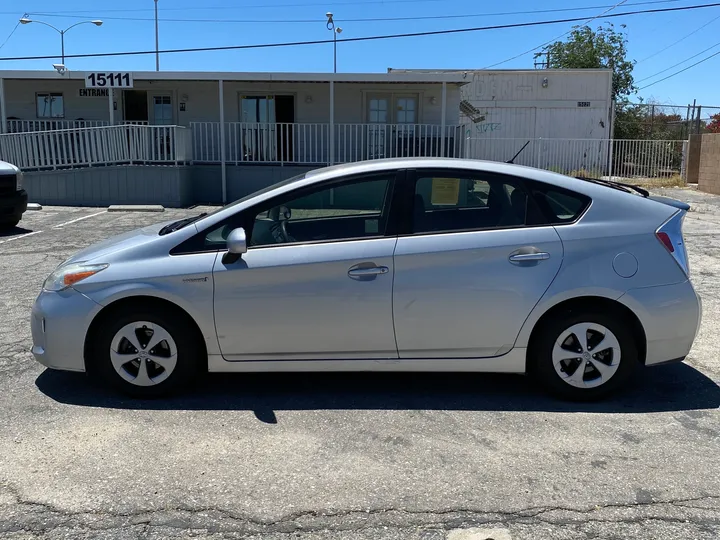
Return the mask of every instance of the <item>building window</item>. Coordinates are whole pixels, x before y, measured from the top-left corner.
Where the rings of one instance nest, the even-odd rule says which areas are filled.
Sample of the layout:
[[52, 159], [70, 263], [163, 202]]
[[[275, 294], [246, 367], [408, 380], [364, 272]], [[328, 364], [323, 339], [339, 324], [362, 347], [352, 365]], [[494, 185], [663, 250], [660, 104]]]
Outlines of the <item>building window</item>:
[[36, 96], [36, 100], [37, 118], [64, 118], [64, 102], [62, 93], [38, 93]]

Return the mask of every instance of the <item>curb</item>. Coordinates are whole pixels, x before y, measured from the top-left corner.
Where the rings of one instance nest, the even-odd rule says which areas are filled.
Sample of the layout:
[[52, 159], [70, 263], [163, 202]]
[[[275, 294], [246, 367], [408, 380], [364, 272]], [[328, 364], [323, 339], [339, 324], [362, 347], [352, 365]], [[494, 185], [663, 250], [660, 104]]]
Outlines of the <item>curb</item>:
[[161, 205], [110, 205], [107, 210], [109, 212], [164, 212], [165, 208]]

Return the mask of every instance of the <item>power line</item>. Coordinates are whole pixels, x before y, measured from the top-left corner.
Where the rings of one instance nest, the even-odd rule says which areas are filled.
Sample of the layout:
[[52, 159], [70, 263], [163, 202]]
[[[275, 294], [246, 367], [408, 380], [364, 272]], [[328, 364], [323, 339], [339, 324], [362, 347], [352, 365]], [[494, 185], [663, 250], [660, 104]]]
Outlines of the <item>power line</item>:
[[[538, 21], [479, 27], [418, 32], [346, 38], [337, 41], [344, 43], [372, 41], [380, 40], [466, 33], [482, 31], [539, 26], [577, 22], [587, 20], [583, 17]], [[161, 50], [160, 53], [164, 54], [254, 49], [326, 44], [334, 42], [330, 39], [322, 40], [261, 44], [222, 46]], [[606, 15], [607, 18], [612, 18], [635, 15], [687, 11], [720, 6], [720, 2], [708, 4], [647, 10], [640, 10]], [[136, 51], [78, 54], [66, 55], [66, 58], [76, 58], [130, 56], [156, 54], [155, 50], [149, 51]], [[45, 55], [43, 56], [5, 57], [0, 59], [2, 61], [37, 60], [56, 59], [57, 55]]]
[[[251, 5], [227, 6], [203, 6], [175, 8], [171, 7], [163, 8], [163, 11], [185, 11], [196, 10], [207, 11], [259, 9], [267, 8], [271, 9], [287, 7], [308, 7], [323, 6], [327, 7], [336, 6], [362, 6], [376, 4], [428, 3], [447, 2], [447, 0], [371, 0], [364, 2], [359, 2], [355, 1], [347, 2], [322, 2], [300, 3], [289, 3], [273, 4], [267, 3]], [[153, 12], [155, 8], [143, 8], [129, 9], [108, 9], [95, 11], [94, 13]], [[58, 14], [77, 14], [83, 16], [88, 16], [89, 11], [85, 10], [68, 10], [66, 11], [56, 11], [51, 13]], [[2, 12], [1, 14], [5, 14], [14, 15], [14, 12]]]
[[[2, 44], [0, 44], [0, 49], [2, 49], [7, 43], [14, 34], [20, 25], [21, 23], [18, 21], [13, 29], [5, 40], [4, 40]], [[28, 16], [27, 15], [26, 13], [23, 17], [24, 17]]]
[[660, 54], [665, 51], [678, 44], [711, 24], [719, 19], [720, 19], [720, 15], [719, 15], [693, 31], [671, 44], [663, 48], [649, 56], [645, 58], [638, 61], [637, 63], [641, 63]]
[[[516, 59], [538, 49], [546, 46], [566, 36], [572, 32], [572, 29], [559, 36], [542, 44], [508, 59], [502, 61], [491, 65], [483, 69], [486, 69], [498, 66]], [[584, 22], [584, 24], [588, 24], [599, 17], [603, 16], [614, 9], [625, 3], [628, 0], [623, 0], [615, 5], [610, 7], [609, 9], [602, 13]], [[548, 59], [548, 69], [549, 67], [549, 57]]]
[[[516, 15], [584, 11], [595, 9], [612, 8], [619, 6], [608, 5], [521, 11], [486, 13], [458, 14], [450, 15], [395, 17], [351, 18], [334, 17], [337, 22], [351, 22], [357, 23], [370, 22], [416, 21], [423, 20], [442, 20], [485, 17], [494, 17]], [[291, 19], [287, 20], [271, 19], [193, 19], [161, 18], [160, 22], [214, 23], [240, 23], [259, 24], [263, 23], [276, 24], [294, 23], [311, 24], [325, 23], [325, 19]], [[71, 18], [100, 17], [102, 10], [97, 12], [90, 12], [86, 15], [63, 15], [58, 12], [33, 12], [32, 15], [46, 17]], [[681, 0], [650, 0], [626, 4], [628, 6], [654, 5], [679, 2]], [[102, 16], [106, 20], [154, 21], [154, 17], [130, 17]]]
[[720, 51], [719, 51], [701, 60], [674, 73], [638, 89], [643, 90], [661, 82], [662, 82], [680, 74], [717, 56], [720, 55]]
[[670, 70], [695, 58], [716, 47], [720, 46], [720, 42], [719, 42], [703, 50], [698, 53], [683, 60], [649, 76], [642, 78], [634, 82], [641, 82], [655, 77]]

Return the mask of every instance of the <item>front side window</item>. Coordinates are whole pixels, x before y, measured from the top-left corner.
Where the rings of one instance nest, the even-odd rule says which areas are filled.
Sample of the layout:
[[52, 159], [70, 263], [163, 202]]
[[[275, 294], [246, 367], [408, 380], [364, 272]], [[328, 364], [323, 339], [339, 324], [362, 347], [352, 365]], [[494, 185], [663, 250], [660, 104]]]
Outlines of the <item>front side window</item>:
[[264, 208], [254, 216], [249, 245], [253, 247], [269, 246], [280, 244], [331, 241], [382, 236], [385, 232], [389, 196], [392, 183], [390, 178], [381, 178], [330, 187], [326, 187], [301, 196], [280, 201], [269, 208]]
[[440, 173], [436, 175], [419, 177], [416, 182], [413, 209], [413, 233], [450, 232], [524, 226], [531, 223], [535, 218], [528, 213], [528, 204], [525, 192], [518, 182], [510, 178], [501, 179], [494, 177], [482, 178], [464, 177]]
[[62, 93], [38, 93], [36, 96], [36, 100], [37, 118], [64, 118], [64, 102]]
[[236, 227], [245, 227], [249, 248], [271, 247], [279, 245], [369, 238], [383, 236], [387, 226], [394, 174], [390, 174], [307, 190], [301, 193], [285, 195], [242, 212], [203, 234], [203, 245], [184, 247], [182, 252], [224, 249], [227, 236]]

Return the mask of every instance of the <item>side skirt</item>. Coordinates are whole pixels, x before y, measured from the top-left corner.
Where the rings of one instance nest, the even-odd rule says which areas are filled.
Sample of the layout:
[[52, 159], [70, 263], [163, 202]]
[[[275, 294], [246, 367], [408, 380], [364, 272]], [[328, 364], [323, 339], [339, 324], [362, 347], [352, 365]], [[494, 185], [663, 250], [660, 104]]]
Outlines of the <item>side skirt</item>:
[[526, 348], [514, 348], [503, 356], [484, 358], [417, 359], [360, 360], [303, 360], [227, 361], [220, 355], [209, 355], [208, 360], [209, 372], [355, 372], [366, 371], [389, 372], [469, 372], [512, 373], [521, 374], [526, 372]]

